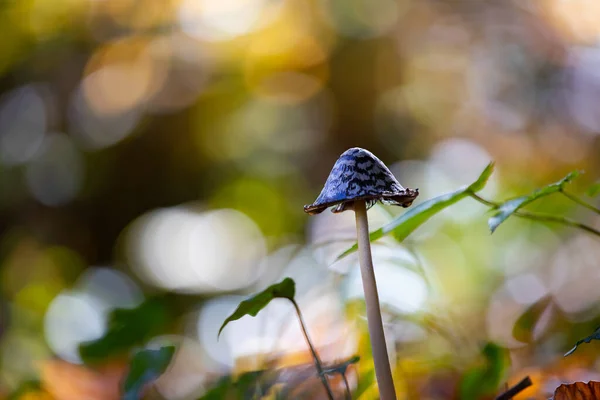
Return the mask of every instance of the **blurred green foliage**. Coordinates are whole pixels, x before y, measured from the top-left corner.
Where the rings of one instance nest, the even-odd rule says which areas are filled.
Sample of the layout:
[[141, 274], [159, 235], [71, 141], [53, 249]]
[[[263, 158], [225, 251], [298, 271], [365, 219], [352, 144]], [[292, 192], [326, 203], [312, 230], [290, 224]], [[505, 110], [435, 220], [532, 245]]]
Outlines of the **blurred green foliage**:
[[508, 355], [507, 350], [493, 343], [488, 343], [480, 350], [483, 357], [483, 365], [466, 371], [461, 382], [460, 399], [474, 399], [493, 398], [499, 391], [499, 387], [506, 378], [505, 376], [509, 365]]
[[[116, 399], [134, 350], [169, 335], [178, 348], [165, 375], [152, 385], [162, 397], [175, 399], [278, 392], [281, 386], [256, 387], [256, 371], [277, 371], [297, 365], [313, 368], [309, 357], [290, 348], [288, 319], [271, 306], [254, 319], [242, 317], [215, 342], [219, 325], [243, 299], [290, 275], [296, 283], [295, 296], [318, 346], [329, 360], [361, 356], [347, 371], [354, 395], [362, 400], [377, 398], [362, 312], [350, 295], [355, 267], [350, 251], [339, 257], [355, 240], [342, 215], [308, 220], [301, 208], [316, 196], [336, 157], [350, 146], [366, 147], [387, 163], [403, 185], [421, 189], [418, 201], [409, 210], [369, 211], [384, 298], [399, 398], [447, 398], [480, 387], [492, 394], [492, 388], [531, 373], [535, 385], [524, 396], [548, 398], [547, 387], [562, 380], [598, 379], [596, 345], [562, 359], [566, 348], [595, 340], [600, 314], [597, 266], [600, 132], [599, 9], [594, 1], [545, 0], [533, 5], [514, 0], [498, 2], [383, 0], [322, 1], [280, 0], [213, 1], [209, 0], [0, 0], [0, 398], [41, 398], [45, 400]], [[509, 370], [499, 361], [506, 348], [515, 362]], [[586, 170], [581, 176], [544, 186], [575, 170]], [[480, 343], [497, 343], [498, 354], [481, 352]], [[148, 365], [153, 377], [165, 369], [160, 363]], [[285, 348], [265, 334], [274, 332]], [[330, 297], [341, 303], [337, 308], [326, 302]]]
[[145, 385], [155, 380], [164, 373], [172, 359], [175, 352], [175, 346], [167, 346], [157, 349], [145, 349], [135, 352], [131, 359], [129, 369], [123, 383], [123, 400], [135, 400], [143, 397], [143, 390]]
[[534, 330], [543, 314], [551, 304], [551, 297], [544, 297], [529, 307], [517, 320], [513, 328], [513, 334], [514, 338], [522, 342], [531, 342], [534, 338]]
[[87, 363], [95, 363], [104, 362], [112, 357], [120, 357], [127, 353], [135, 346], [142, 345], [150, 339], [161, 333], [165, 332], [173, 317], [172, 311], [169, 310], [169, 306], [166, 297], [162, 296], [149, 299], [134, 309], [116, 309], [112, 311], [108, 319], [108, 325], [106, 333], [100, 338], [90, 342], [82, 343], [79, 348], [80, 357]]

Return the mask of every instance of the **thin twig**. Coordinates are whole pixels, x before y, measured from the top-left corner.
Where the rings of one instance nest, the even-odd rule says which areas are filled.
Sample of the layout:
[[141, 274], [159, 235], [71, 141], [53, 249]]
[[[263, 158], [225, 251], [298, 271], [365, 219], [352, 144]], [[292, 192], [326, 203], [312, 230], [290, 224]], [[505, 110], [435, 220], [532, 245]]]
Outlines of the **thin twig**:
[[346, 376], [345, 373], [341, 373], [345, 387], [346, 395], [346, 399], [348, 400], [352, 400], [350, 387]]
[[584, 207], [589, 209], [598, 214], [600, 214], [600, 209], [596, 207], [582, 199], [570, 193], [563, 190], [559, 191], [565, 196], [574, 202]]
[[513, 398], [513, 397], [527, 388], [533, 384], [529, 376], [525, 377], [525, 378], [515, 385], [497, 397], [496, 396], [496, 400], [509, 400]]
[[304, 322], [302, 314], [299, 307], [294, 299], [290, 299], [296, 311], [301, 327], [303, 334], [312, 354], [317, 371], [319, 376], [322, 381], [327, 393], [329, 399], [334, 400], [334, 397], [326, 376], [323, 374], [323, 370], [321, 361], [311, 340], [309, 336]]
[[350, 365], [356, 363], [361, 358], [359, 357], [355, 356], [350, 359], [346, 361], [341, 364], [335, 365], [323, 370], [323, 374], [340, 374], [343, 380], [345, 386], [346, 396], [347, 399], [351, 400], [351, 392], [349, 384], [346, 375], [347, 370]]
[[[520, 210], [514, 212], [514, 215], [521, 218], [545, 222], [551, 222], [569, 226], [583, 230], [600, 237], [600, 231], [594, 228], [579, 222], [563, 217], [547, 214], [536, 213]], [[468, 194], [474, 199], [483, 204], [493, 208], [499, 207], [500, 203], [493, 202], [485, 199], [472, 192]]]
[[469, 192], [469, 196], [476, 200], [477, 201], [487, 206], [494, 208], [496, 208], [500, 206], [500, 203], [490, 201], [483, 198], [474, 192]]
[[559, 217], [552, 215], [547, 214], [533, 213], [525, 211], [518, 211], [514, 213], [516, 216], [527, 219], [548, 222], [552, 222], [561, 224], [581, 229], [600, 237], [600, 231], [596, 229], [582, 223], [563, 217]]

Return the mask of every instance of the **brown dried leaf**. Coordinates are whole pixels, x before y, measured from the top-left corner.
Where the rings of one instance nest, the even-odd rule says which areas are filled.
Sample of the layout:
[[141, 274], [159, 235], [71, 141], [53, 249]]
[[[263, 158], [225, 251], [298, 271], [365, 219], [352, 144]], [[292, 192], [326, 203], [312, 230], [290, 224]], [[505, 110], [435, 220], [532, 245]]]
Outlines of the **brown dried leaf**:
[[556, 400], [593, 400], [600, 399], [600, 382], [591, 381], [588, 383], [578, 382], [571, 384], [563, 384], [556, 389], [553, 399]]

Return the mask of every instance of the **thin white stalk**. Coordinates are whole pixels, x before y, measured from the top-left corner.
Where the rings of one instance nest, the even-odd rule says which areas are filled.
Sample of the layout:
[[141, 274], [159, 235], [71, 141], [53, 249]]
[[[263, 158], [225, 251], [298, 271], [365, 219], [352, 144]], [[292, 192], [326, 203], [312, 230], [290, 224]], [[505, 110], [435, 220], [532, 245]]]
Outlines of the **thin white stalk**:
[[375, 369], [381, 400], [395, 400], [396, 396], [385, 339], [378, 294], [373, 266], [369, 236], [369, 231], [366, 205], [364, 201], [358, 201], [354, 203], [354, 208], [356, 219], [358, 246], [360, 266], [365, 300], [368, 325]]

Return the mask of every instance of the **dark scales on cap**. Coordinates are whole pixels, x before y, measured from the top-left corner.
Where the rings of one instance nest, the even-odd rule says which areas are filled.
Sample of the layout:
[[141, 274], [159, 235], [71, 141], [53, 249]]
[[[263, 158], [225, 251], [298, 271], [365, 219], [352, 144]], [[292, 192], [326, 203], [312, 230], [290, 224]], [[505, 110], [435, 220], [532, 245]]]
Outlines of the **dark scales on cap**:
[[336, 162], [331, 171], [323, 189], [314, 203], [310, 205], [304, 206], [304, 211], [310, 214], [316, 214], [320, 213], [330, 206], [335, 206], [331, 211], [336, 213], [352, 209], [355, 201], [364, 200], [368, 209], [378, 201], [388, 204], [409, 207], [418, 195], [418, 189], [414, 190], [403, 188], [383, 162], [370, 152], [361, 148], [351, 148], [342, 154]]

